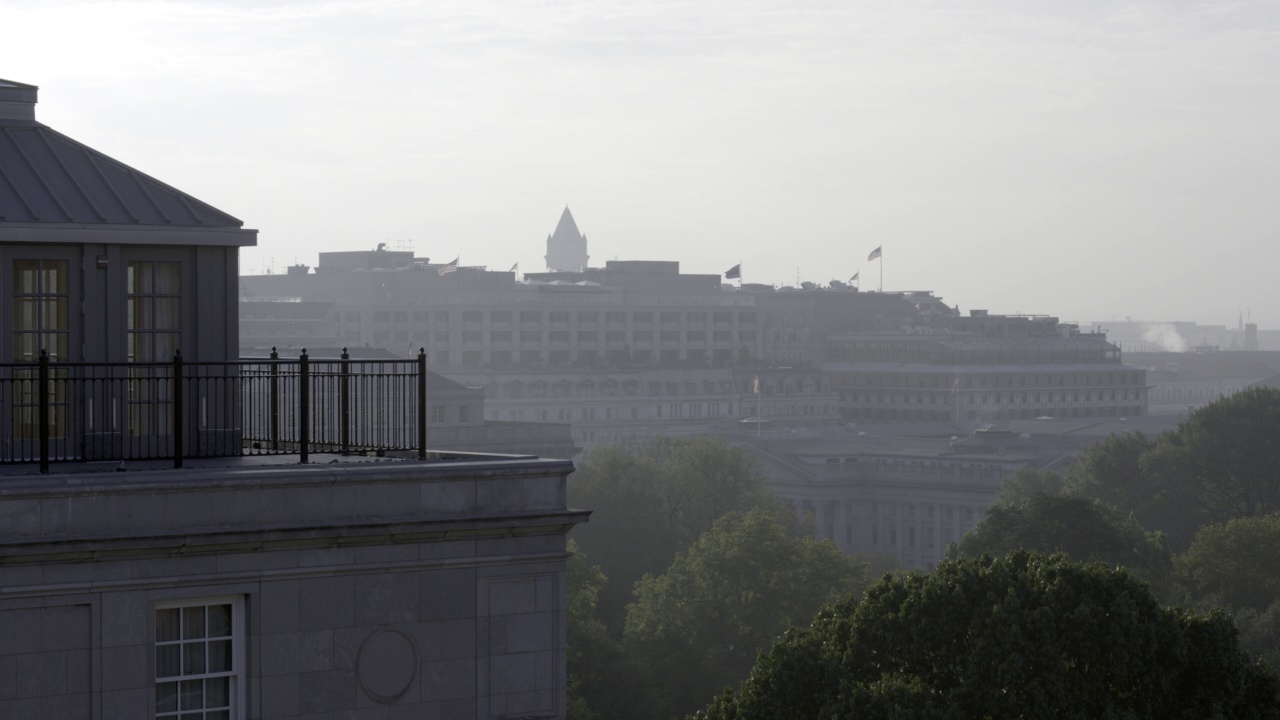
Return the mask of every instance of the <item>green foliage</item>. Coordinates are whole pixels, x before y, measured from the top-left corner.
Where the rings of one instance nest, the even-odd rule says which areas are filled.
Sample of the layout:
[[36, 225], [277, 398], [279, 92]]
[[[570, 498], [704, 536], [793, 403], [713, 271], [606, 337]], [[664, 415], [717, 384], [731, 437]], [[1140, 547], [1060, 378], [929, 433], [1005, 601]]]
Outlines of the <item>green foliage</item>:
[[1095, 498], [1133, 516], [1145, 527], [1164, 532], [1175, 552], [1187, 548], [1200, 525], [1280, 511], [1280, 390], [1271, 388], [1245, 390], [1199, 409], [1176, 429], [1150, 441], [1140, 434], [1114, 436], [1087, 451], [1067, 475], [1064, 494]]
[[570, 720], [594, 720], [624, 717], [634, 709], [646, 707], [648, 699], [645, 695], [642, 668], [624, 651], [619, 641], [610, 634], [597, 612], [597, 598], [608, 581], [600, 569], [590, 564], [571, 538], [568, 544], [570, 555], [567, 562], [567, 664], [568, 676], [566, 717]]
[[788, 527], [767, 511], [757, 508], [744, 515], [730, 513], [720, 519], [687, 550], [679, 555], [665, 574], [645, 577], [636, 587], [636, 602], [627, 609], [625, 649], [653, 670], [658, 683], [651, 691], [661, 702], [656, 717], [678, 716], [701, 706], [728, 685], [740, 682], [750, 670], [758, 652], [769, 649], [776, 637], [793, 624], [806, 624], [825, 601], [865, 585], [866, 567], [851, 560], [830, 542], [795, 537]]
[[770, 503], [772, 497], [764, 485], [764, 476], [751, 452], [715, 438], [674, 438], [658, 437], [637, 445], [604, 447], [587, 453], [568, 483], [570, 505], [592, 509], [591, 521], [574, 529], [574, 536], [584, 551], [601, 567], [610, 580], [599, 597], [601, 615], [610, 626], [621, 626], [636, 581], [646, 575], [664, 572], [678, 552], [685, 549], [721, 515]]
[[1230, 610], [1250, 609], [1263, 610], [1280, 598], [1280, 512], [1260, 517], [1243, 518], [1201, 528], [1188, 550], [1174, 561], [1176, 583], [1185, 591], [1188, 600], [1202, 607], [1220, 606]]
[[1009, 505], [1017, 505], [1034, 497], [1042, 495], [1055, 496], [1061, 494], [1063, 486], [1063, 479], [1057, 474], [1047, 470], [1039, 471], [1028, 468], [1023, 468], [1004, 480], [996, 500], [996, 504]]
[[1221, 614], [1202, 615], [1161, 608], [1148, 589], [1123, 571], [1076, 563], [1062, 555], [1016, 552], [1001, 560], [983, 558], [944, 561], [933, 574], [883, 578], [859, 600], [849, 597], [822, 610], [809, 630], [792, 630], [763, 657], [740, 689], [717, 698], [699, 717], [711, 720], [773, 720], [777, 718], [1122, 718], [1126, 719], [1280, 718], [1280, 679], [1239, 651], [1233, 624]]
[[1035, 495], [1016, 505], [997, 505], [992, 507], [985, 519], [958, 544], [948, 548], [948, 557], [979, 557], [985, 554], [1000, 557], [1016, 550], [1037, 550], [1048, 553], [1062, 552], [1078, 562], [1099, 562], [1112, 566], [1123, 566], [1137, 576], [1148, 581], [1161, 592], [1165, 589], [1171, 566], [1171, 555], [1163, 536], [1146, 531], [1133, 519], [1094, 500], [1043, 495]]

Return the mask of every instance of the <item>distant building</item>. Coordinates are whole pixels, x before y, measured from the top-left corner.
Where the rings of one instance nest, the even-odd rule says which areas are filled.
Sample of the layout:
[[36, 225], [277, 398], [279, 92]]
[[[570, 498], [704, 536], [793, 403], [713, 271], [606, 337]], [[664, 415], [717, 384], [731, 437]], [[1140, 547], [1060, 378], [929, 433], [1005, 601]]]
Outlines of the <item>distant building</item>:
[[751, 448], [764, 465], [769, 486], [796, 515], [803, 528], [808, 522], [816, 538], [831, 540], [847, 553], [873, 558], [884, 558], [903, 568], [932, 569], [943, 556], [949, 543], [958, 541], [985, 517], [1003, 482], [1021, 469], [1050, 470], [1062, 475], [1083, 451], [1114, 433], [1140, 431], [1152, 437], [1175, 427], [1177, 418], [1146, 416], [1138, 418], [1082, 418], [1071, 420], [1021, 420], [970, 430], [954, 423], [936, 422], [874, 426], [817, 432], [742, 434], [734, 441]]
[[547, 270], [554, 272], [558, 271], [573, 272], [582, 271], [588, 267], [587, 239], [579, 230], [567, 205], [566, 206], [553, 233], [547, 237], [547, 253], [545, 257]]
[[1146, 415], [1148, 400], [1144, 369], [1122, 363], [1119, 351], [1100, 334], [1079, 332], [1075, 326], [1060, 324], [1056, 318], [992, 316], [976, 310], [970, 317], [949, 319], [937, 325], [906, 328], [896, 332], [856, 332], [829, 338], [831, 357], [822, 367], [840, 396], [841, 414], [850, 422], [879, 424], [897, 422], [960, 422], [985, 423], [1038, 418], [1124, 417]]

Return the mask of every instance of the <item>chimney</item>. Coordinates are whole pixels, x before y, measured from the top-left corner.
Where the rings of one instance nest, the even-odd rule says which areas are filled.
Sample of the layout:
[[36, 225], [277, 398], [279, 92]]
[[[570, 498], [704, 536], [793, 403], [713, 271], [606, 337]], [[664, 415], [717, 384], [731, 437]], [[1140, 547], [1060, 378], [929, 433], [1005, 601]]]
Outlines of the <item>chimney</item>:
[[35, 114], [34, 107], [37, 101], [38, 87], [1, 79], [0, 80], [0, 121], [12, 120], [35, 121]]

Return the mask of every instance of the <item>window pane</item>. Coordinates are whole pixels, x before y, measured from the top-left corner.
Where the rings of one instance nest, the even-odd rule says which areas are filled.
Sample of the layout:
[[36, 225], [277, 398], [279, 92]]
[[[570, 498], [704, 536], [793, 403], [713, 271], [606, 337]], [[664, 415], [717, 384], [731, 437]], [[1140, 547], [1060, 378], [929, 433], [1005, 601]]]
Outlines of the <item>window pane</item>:
[[175, 295], [180, 293], [180, 263], [172, 262], [159, 262], [154, 264], [154, 293]]
[[220, 711], [208, 712], [204, 717], [204, 720], [230, 720], [230, 710], [224, 710]]
[[167, 361], [172, 360], [178, 348], [180, 335], [176, 333], [156, 333], [154, 336], [154, 354], [153, 359], [160, 361]]
[[203, 638], [206, 636], [205, 629], [205, 609], [202, 605], [197, 607], [182, 608], [183, 639]]
[[187, 675], [202, 674], [206, 671], [205, 658], [205, 644], [202, 642], [186, 643], [182, 645], [182, 674]]
[[208, 607], [208, 633], [209, 637], [231, 637], [231, 607], [228, 603], [223, 605], [213, 605]]
[[220, 641], [211, 641], [208, 645], [208, 667], [207, 672], [226, 672], [231, 670], [231, 640], [222, 640]]
[[151, 263], [147, 262], [142, 262], [134, 261], [129, 263], [128, 292], [132, 294], [149, 294], [152, 292], [151, 275]]
[[154, 323], [152, 327], [156, 329], [176, 329], [180, 327], [179, 316], [179, 300], [175, 298], [155, 298], [154, 303]]
[[29, 298], [15, 298], [13, 309], [13, 330], [34, 330], [39, 328], [36, 322], [36, 318], [37, 300]]
[[203, 681], [199, 680], [193, 680], [180, 682], [180, 710], [186, 710], [201, 709], [203, 705]]
[[180, 614], [178, 608], [171, 608], [169, 609], [158, 609], [156, 612], [156, 641], [160, 642], [175, 641], [180, 639], [179, 630], [179, 620]]
[[39, 291], [46, 294], [65, 294], [67, 290], [66, 276], [67, 272], [67, 261], [43, 261], [43, 286]]
[[156, 712], [160, 713], [167, 712], [172, 712], [177, 710], [178, 683], [174, 682], [166, 682], [156, 684]]
[[38, 261], [30, 260], [16, 260], [14, 264], [14, 294], [33, 294], [37, 292], [37, 283]]
[[219, 678], [210, 678], [205, 681], [205, 708], [217, 708], [229, 706], [229, 699], [230, 677], [221, 677]]
[[180, 662], [180, 646], [175, 644], [173, 645], [162, 645], [156, 647], [156, 677], [175, 677], [181, 675]]

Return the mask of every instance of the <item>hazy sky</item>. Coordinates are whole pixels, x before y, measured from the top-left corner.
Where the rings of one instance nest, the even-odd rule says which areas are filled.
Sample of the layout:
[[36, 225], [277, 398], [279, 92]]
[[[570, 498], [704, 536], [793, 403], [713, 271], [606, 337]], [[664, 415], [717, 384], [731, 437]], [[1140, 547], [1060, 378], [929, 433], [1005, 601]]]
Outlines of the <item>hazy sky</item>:
[[567, 203], [588, 239], [593, 265], [609, 259], [677, 259], [685, 272], [721, 272], [740, 261], [747, 282], [843, 281], [860, 269], [863, 289], [876, 289], [880, 267], [866, 255], [883, 244], [885, 289], [931, 289], [962, 308], [1058, 315], [1076, 321], [1124, 318], [1234, 324], [1243, 310], [1266, 328], [1280, 328], [1280, 2], [824, 2], [737, 0], [730, 2], [399, 2], [65, 2], [0, 0], [0, 77], [41, 86], [38, 120], [243, 219], [259, 232], [259, 247], [241, 254], [245, 272], [316, 260], [316, 253], [410, 240], [418, 255], [502, 269], [542, 270], [546, 238]]

